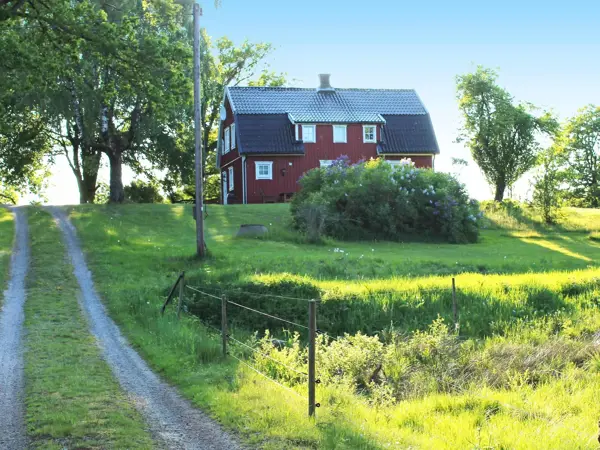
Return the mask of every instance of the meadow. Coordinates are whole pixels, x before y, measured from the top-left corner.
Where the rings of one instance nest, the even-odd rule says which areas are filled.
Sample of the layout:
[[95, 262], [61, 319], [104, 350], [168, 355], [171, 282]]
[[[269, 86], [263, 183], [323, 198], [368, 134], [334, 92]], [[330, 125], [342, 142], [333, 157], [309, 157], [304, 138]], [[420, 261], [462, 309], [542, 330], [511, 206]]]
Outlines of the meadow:
[[[188, 205], [128, 205], [120, 206], [79, 206], [68, 210], [81, 237], [98, 289], [114, 319], [154, 368], [179, 387], [185, 395], [252, 445], [267, 448], [379, 449], [384, 448], [595, 448], [600, 407], [594, 400], [600, 367], [596, 334], [600, 326], [599, 302], [600, 210], [565, 209], [557, 226], [546, 227], [532, 211], [522, 208], [487, 210], [486, 226], [477, 244], [457, 245], [434, 242], [343, 242], [328, 240], [319, 245], [309, 245], [289, 227], [287, 205], [209, 206], [206, 222], [209, 258], [201, 262], [194, 258], [194, 222]], [[305, 303], [259, 296], [264, 293], [320, 299], [318, 327], [331, 336], [342, 336], [332, 343], [323, 336], [320, 365], [324, 382], [318, 389], [319, 408], [316, 422], [306, 419], [306, 401], [258, 376], [233, 360], [221, 358], [219, 338], [199, 321], [217, 324], [219, 305], [209, 298], [188, 296], [184, 318], [178, 323], [172, 312], [160, 318], [157, 310], [181, 269], [190, 284], [304, 324], [306, 320]], [[266, 327], [294, 344], [293, 334], [279, 330], [269, 321], [232, 313], [233, 333], [243, 340], [259, 329], [254, 346]], [[386, 362], [386, 380], [370, 387], [361, 373], [339, 375], [338, 359], [348, 366], [369, 370], [379, 361]], [[267, 237], [244, 239], [232, 237], [241, 223], [261, 223], [271, 229]], [[458, 286], [459, 331], [454, 330], [450, 282], [454, 275]], [[290, 364], [301, 364], [304, 350], [271, 350], [274, 358], [285, 357]], [[273, 376], [282, 375], [263, 361], [254, 361]], [[306, 395], [303, 384], [288, 380], [295, 392]]]

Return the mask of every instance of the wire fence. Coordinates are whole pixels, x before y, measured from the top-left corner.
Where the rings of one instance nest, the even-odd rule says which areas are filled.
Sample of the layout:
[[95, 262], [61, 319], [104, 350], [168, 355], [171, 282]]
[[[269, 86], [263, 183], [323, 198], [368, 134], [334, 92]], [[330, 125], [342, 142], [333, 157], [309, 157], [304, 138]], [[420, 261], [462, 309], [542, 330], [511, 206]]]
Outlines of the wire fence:
[[[217, 290], [213, 288], [192, 286], [185, 283], [185, 272], [181, 272], [161, 309], [163, 315], [167, 306], [172, 300], [179, 286], [179, 299], [177, 309], [178, 318], [184, 303], [185, 290], [213, 300], [219, 301], [221, 305], [221, 329], [199, 318], [202, 324], [221, 336], [222, 342], [222, 352], [224, 357], [231, 357], [261, 376], [296, 396], [303, 398], [297, 391], [268, 375], [249, 362], [229, 351], [230, 343], [242, 349], [250, 351], [252, 355], [258, 355], [307, 380], [308, 402], [308, 413], [310, 417], [314, 417], [315, 411], [320, 405], [316, 400], [316, 385], [321, 382], [316, 377], [316, 354], [317, 336], [325, 336], [327, 341], [332, 340], [341, 340], [345, 336], [336, 336], [317, 328], [317, 306], [320, 300], [302, 298], [272, 294], [264, 294], [248, 292], [240, 290], [221, 290], [221, 296], [206, 290]], [[308, 352], [307, 371], [301, 371], [275, 358], [259, 348], [254, 347], [230, 335], [228, 329], [228, 306], [233, 307], [308, 331]], [[232, 292], [238, 295], [242, 294], [251, 299], [258, 297], [263, 298], [267, 297], [306, 302], [308, 306], [308, 326], [259, 310], [229, 299]], [[455, 279], [452, 277], [452, 312], [457, 334], [459, 330], [459, 313], [456, 292]], [[418, 288], [418, 293], [426, 293], [426, 289]], [[434, 290], [439, 293], [439, 288]]]
[[[173, 299], [178, 286], [179, 288], [179, 296], [177, 308], [178, 318], [185, 301], [185, 290], [210, 299], [219, 301], [221, 305], [221, 329], [199, 318], [201, 323], [220, 335], [222, 339], [222, 351], [224, 357], [230, 357], [236, 360], [259, 375], [298, 397], [306, 398], [289, 386], [263, 372], [244, 358], [231, 352], [229, 348], [232, 344], [243, 351], [250, 351], [254, 357], [259, 356], [276, 364], [290, 373], [300, 377], [307, 382], [308, 399], [308, 413], [310, 417], [314, 417], [315, 411], [320, 405], [316, 400], [316, 385], [321, 382], [316, 377], [316, 342], [317, 330], [316, 326], [317, 300], [311, 299], [304, 299], [288, 296], [282, 296], [271, 294], [256, 294], [248, 292], [243, 293], [250, 297], [268, 297], [307, 302], [308, 306], [308, 326], [259, 310], [229, 299], [227, 294], [222, 291], [220, 296], [210, 292], [203, 288], [186, 284], [185, 279], [185, 273], [181, 272], [161, 309], [161, 313], [164, 314], [166, 307]], [[228, 328], [228, 307], [233, 307], [277, 321], [304, 330], [308, 331], [308, 353], [307, 370], [303, 371], [275, 358], [260, 348], [256, 348], [230, 335]], [[243, 291], [235, 291], [238, 295]]]

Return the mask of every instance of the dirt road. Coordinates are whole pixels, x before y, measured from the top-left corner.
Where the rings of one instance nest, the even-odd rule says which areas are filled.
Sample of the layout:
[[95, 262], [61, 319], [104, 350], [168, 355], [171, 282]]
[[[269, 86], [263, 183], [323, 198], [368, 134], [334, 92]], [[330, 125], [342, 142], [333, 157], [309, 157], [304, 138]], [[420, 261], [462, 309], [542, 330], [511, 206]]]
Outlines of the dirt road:
[[134, 398], [135, 403], [144, 415], [154, 436], [165, 446], [170, 449], [233, 450], [241, 448], [233, 438], [223, 431], [220, 426], [203, 413], [195, 408], [178, 394], [175, 389], [162, 381], [127, 342], [116, 325], [108, 316], [97, 294], [74, 228], [64, 211], [58, 207], [49, 208], [63, 233], [75, 274], [81, 289], [81, 300], [93, 333], [101, 345], [104, 356], [121, 385]]

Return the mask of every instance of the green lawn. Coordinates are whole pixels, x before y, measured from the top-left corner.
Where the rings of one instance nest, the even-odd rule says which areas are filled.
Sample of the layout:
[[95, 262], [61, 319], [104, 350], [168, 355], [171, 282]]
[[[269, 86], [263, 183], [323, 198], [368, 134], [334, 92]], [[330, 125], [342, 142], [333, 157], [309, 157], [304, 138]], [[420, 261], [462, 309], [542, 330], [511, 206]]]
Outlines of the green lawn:
[[[201, 263], [194, 259], [194, 225], [190, 207], [163, 205], [126, 205], [122, 206], [81, 206], [69, 210], [82, 239], [97, 286], [113, 317], [149, 361], [193, 401], [254, 444], [267, 448], [437, 448], [544, 448], [598, 448], [595, 439], [600, 408], [594, 398], [600, 383], [597, 374], [600, 363], [591, 338], [600, 327], [598, 307], [600, 243], [592, 238], [600, 222], [600, 211], [569, 210], [557, 227], [543, 227], [534, 216], [520, 217], [492, 214], [478, 244], [461, 246], [435, 243], [345, 243], [328, 241], [323, 245], [307, 245], [289, 229], [286, 205], [210, 206], [206, 225], [211, 258]], [[159, 319], [156, 311], [180, 270], [185, 270], [188, 282], [215, 293], [225, 290], [230, 297], [304, 323], [306, 304], [247, 296], [246, 291], [323, 298], [319, 311], [319, 327], [335, 334], [388, 330], [410, 336], [413, 331], [424, 330], [439, 316], [452, 323], [451, 275], [457, 276], [461, 337], [443, 337], [444, 345], [433, 352], [454, 351], [458, 359], [432, 357], [430, 345], [439, 337], [413, 338], [414, 350], [422, 353], [405, 374], [389, 373], [407, 384], [403, 401], [383, 401], [387, 394], [377, 389], [379, 397], [336, 384], [319, 385], [318, 398], [321, 403], [316, 424], [305, 419], [305, 402], [219, 355], [219, 342], [191, 316], [186, 316], [179, 325], [171, 314]], [[189, 298], [188, 310], [217, 325], [219, 306], [207, 299]], [[263, 223], [272, 230], [267, 239], [236, 239], [232, 237], [241, 223]], [[247, 314], [231, 315], [239, 336], [273, 323], [257, 320]], [[455, 373], [460, 385], [439, 379], [446, 373]], [[414, 341], [419, 338], [427, 342], [425, 350]], [[293, 385], [298, 393], [305, 394], [303, 385]]]
[[61, 235], [50, 215], [38, 209], [29, 209], [29, 220], [31, 239], [31, 264], [28, 276], [28, 288], [25, 312], [27, 333], [25, 342], [26, 410], [28, 432], [33, 448], [56, 449], [72, 448], [101, 449], [111, 448], [118, 449], [152, 449], [152, 442], [141, 417], [114, 379], [108, 366], [101, 356], [101, 351], [95, 339], [90, 333], [77, 299], [79, 290], [61, 240]]
[[[10, 259], [14, 233], [14, 220], [11, 212], [3, 208], [0, 208], [0, 292], [4, 291], [9, 270]], [[3, 295], [0, 295], [0, 306], [2, 305], [3, 299]]]

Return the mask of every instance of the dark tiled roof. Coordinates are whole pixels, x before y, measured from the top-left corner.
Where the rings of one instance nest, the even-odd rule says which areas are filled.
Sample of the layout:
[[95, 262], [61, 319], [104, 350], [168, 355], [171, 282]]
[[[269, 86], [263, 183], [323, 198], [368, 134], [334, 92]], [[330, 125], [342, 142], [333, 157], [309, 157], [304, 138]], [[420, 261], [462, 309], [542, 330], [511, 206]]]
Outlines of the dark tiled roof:
[[266, 87], [227, 87], [234, 112], [239, 115], [252, 114], [290, 114], [296, 122], [333, 123], [382, 123], [381, 115], [426, 115], [427, 111], [414, 90], [354, 89], [337, 89], [332, 92], [319, 92], [315, 89]]
[[287, 114], [256, 115], [246, 114], [244, 115], [236, 115], [237, 129], [237, 133], [240, 153], [245, 154], [252, 153], [271, 154], [275, 153], [290, 154], [304, 154], [304, 143], [295, 140], [293, 125], [290, 122]]
[[385, 115], [386, 124], [384, 126], [382, 137], [382, 141], [378, 147], [379, 153], [430, 153], [439, 154], [439, 149], [431, 120], [428, 114], [426, 115]]

